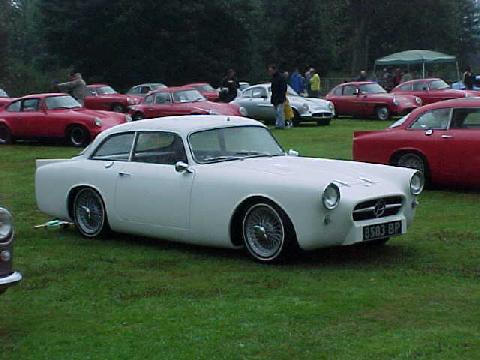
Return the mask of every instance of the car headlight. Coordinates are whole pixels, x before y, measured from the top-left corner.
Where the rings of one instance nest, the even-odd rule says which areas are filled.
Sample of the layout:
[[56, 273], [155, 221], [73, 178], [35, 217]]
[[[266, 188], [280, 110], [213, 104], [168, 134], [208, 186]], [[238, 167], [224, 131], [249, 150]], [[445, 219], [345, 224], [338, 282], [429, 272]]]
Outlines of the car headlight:
[[95, 118], [94, 120], [95, 124], [95, 126], [100, 127], [102, 126], [102, 122], [99, 118]]
[[465, 92], [464, 95], [465, 93], [465, 97], [470, 97], [474, 95], [469, 94], [471, 93]]
[[398, 106], [399, 104], [399, 103], [398, 99], [394, 96], [392, 101], [395, 106]]
[[302, 106], [302, 109], [305, 111], [309, 111], [309, 105], [306, 103], [305, 102]]
[[413, 195], [419, 195], [423, 190], [425, 181], [423, 173], [419, 171], [416, 171], [411, 178], [410, 183], [410, 190]]
[[248, 117], [248, 113], [247, 111], [244, 107], [240, 107], [239, 110], [239, 111], [241, 115], [246, 117], [247, 115]]
[[133, 98], [128, 97], [127, 99], [127, 103], [131, 105], [137, 104], [137, 100]]
[[211, 115], [220, 115], [214, 110], [208, 110], [208, 113]]
[[322, 196], [322, 201], [325, 208], [329, 210], [335, 209], [338, 205], [340, 200], [340, 191], [337, 185], [333, 183], [330, 183], [324, 190]]
[[131, 122], [132, 121], [132, 117], [128, 114], [126, 114], [125, 117], [125, 121], [127, 122]]
[[9, 211], [3, 208], [0, 208], [0, 242], [4, 242], [9, 240], [13, 232], [13, 227], [12, 216]]
[[329, 102], [328, 105], [329, 109], [333, 112], [334, 110], [334, 104], [331, 102]]
[[421, 98], [417, 97], [416, 96], [415, 100], [418, 105], [422, 105], [422, 101]]

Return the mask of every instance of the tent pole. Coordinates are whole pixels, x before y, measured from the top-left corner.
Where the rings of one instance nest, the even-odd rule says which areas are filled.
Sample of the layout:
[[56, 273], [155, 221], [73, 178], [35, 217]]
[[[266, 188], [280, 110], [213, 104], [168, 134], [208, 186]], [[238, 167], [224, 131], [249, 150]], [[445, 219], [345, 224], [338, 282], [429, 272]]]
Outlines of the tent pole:
[[423, 78], [425, 78], [425, 62], [422, 63], [422, 68]]
[[458, 60], [456, 62], [456, 69], [458, 81], [460, 81], [460, 73], [459, 69]]

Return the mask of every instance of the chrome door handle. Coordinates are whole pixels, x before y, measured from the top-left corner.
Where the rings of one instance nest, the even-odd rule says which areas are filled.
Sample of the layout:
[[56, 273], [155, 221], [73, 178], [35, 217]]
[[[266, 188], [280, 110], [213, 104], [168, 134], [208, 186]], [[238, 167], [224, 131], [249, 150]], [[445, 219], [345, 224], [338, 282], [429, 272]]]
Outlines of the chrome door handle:
[[451, 135], [442, 135], [441, 137], [444, 139], [449, 139], [454, 137]]
[[120, 172], [118, 173], [120, 177], [126, 177], [130, 176], [130, 174], [125, 172]]

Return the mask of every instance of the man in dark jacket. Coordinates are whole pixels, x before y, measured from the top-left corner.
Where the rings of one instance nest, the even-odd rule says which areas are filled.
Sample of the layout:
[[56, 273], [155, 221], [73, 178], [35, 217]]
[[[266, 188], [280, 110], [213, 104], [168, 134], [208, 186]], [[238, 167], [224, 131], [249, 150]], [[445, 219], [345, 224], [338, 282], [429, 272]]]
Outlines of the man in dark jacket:
[[286, 101], [287, 82], [284, 76], [280, 73], [275, 65], [268, 65], [268, 73], [272, 76], [271, 83], [271, 103], [274, 107], [276, 122], [275, 124], [276, 128], [283, 129], [285, 128], [284, 105]]

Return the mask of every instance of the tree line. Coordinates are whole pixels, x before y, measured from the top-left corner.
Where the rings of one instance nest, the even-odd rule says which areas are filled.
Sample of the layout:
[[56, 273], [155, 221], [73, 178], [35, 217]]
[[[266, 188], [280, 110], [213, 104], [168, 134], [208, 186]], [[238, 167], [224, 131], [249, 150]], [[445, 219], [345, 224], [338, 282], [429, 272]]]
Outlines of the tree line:
[[322, 76], [350, 76], [362, 69], [371, 69], [375, 59], [393, 52], [411, 49], [430, 49], [456, 55], [465, 66], [478, 50], [479, 31], [478, 10], [475, 0], [201, 0], [191, 2], [176, 0], [69, 0], [0, 0], [0, 84], [14, 95], [37, 91], [47, 91], [53, 80], [62, 80], [71, 68], [80, 71], [89, 82], [106, 81], [121, 90], [144, 81], [158, 81], [173, 85], [194, 81], [208, 81], [217, 85], [227, 69], [234, 68], [241, 80], [260, 81], [266, 79], [265, 66], [269, 63], [276, 63], [284, 69], [315, 67]]

